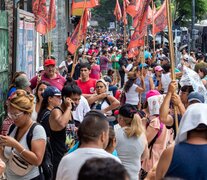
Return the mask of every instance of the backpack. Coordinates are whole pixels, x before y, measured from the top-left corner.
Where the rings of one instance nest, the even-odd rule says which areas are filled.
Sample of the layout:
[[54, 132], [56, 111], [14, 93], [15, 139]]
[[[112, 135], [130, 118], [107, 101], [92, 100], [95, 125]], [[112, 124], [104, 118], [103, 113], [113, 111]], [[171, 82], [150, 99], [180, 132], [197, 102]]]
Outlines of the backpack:
[[[45, 180], [49, 180], [53, 179], [53, 166], [52, 162], [53, 158], [53, 154], [51, 146], [49, 139], [47, 139], [46, 143], [46, 147], [45, 152], [41, 165], [39, 166], [40, 176], [43, 172], [44, 178]], [[27, 144], [30, 150], [31, 150], [31, 143], [33, 136], [33, 131], [36, 126], [40, 124], [37, 123], [33, 123], [33, 124], [30, 128], [26, 138]], [[16, 126], [15, 124], [12, 124], [10, 127], [9, 131], [7, 135], [10, 135]]]
[[[164, 124], [160, 122], [160, 128], [156, 135], [155, 136], [152, 140], [148, 145], [148, 147], [150, 151], [148, 152], [150, 152], [149, 155], [150, 155], [149, 158], [150, 160], [152, 155], [152, 150], [153, 146], [157, 139], [161, 134], [163, 129]], [[149, 119], [151, 118], [147, 118], [146, 130], [149, 125], [151, 120]], [[158, 117], [157, 117], [158, 119], [160, 118]]]

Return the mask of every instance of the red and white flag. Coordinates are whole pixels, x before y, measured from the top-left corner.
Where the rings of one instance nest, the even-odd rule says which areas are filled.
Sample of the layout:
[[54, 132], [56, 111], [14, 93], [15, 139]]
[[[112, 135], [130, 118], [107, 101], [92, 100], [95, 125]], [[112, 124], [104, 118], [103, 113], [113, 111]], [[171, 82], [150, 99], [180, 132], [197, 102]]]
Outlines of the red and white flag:
[[48, 23], [48, 15], [46, 3], [46, 0], [33, 0], [32, 3], [32, 9], [35, 16], [36, 31], [40, 33], [41, 34], [45, 35], [46, 34], [48, 30], [47, 31]]
[[167, 13], [166, 0], [165, 0], [161, 7], [156, 13], [154, 16], [153, 21], [152, 34], [154, 35], [158, 33], [159, 32], [163, 31], [167, 25]]

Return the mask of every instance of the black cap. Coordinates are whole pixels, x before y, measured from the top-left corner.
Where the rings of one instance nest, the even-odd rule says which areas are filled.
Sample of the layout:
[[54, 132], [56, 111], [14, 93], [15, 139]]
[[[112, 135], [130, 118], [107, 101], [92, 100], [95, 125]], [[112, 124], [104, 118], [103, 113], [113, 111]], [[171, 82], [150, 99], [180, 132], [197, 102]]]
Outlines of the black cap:
[[122, 106], [119, 110], [119, 114], [125, 117], [129, 118], [133, 118], [134, 114], [138, 113], [137, 112], [136, 106], [135, 108], [134, 106], [130, 104], [126, 104]]

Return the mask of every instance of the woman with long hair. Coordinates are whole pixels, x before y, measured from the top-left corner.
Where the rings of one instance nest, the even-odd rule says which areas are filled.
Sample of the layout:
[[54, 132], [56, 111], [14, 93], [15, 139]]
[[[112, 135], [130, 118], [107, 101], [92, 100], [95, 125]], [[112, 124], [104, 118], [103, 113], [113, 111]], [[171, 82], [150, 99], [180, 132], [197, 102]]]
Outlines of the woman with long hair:
[[130, 104], [136, 107], [138, 106], [139, 100], [139, 94], [145, 91], [145, 85], [143, 77], [141, 78], [142, 82], [141, 87], [136, 84], [136, 73], [134, 72], [129, 72], [128, 75], [128, 80], [125, 85], [123, 90], [124, 90], [126, 98], [126, 102], [124, 103]]
[[52, 86], [48, 86], [45, 90], [43, 94], [42, 95], [43, 99], [41, 104], [37, 118], [37, 122], [41, 124], [45, 129], [47, 136], [48, 138], [49, 136], [49, 131], [50, 133], [49, 124], [49, 118], [50, 114], [54, 107], [60, 106], [61, 102], [61, 93], [56, 87]]
[[118, 122], [121, 127], [116, 129], [115, 130], [116, 139], [117, 143], [116, 149], [119, 157], [122, 163], [128, 172], [130, 176], [130, 180], [135, 180], [139, 179], [138, 175], [141, 168], [141, 160], [142, 160], [148, 157], [148, 147], [147, 140], [145, 134], [145, 130], [142, 124], [142, 120], [138, 114], [137, 113], [137, 109], [133, 106], [129, 104], [126, 104], [119, 109]]
[[45, 89], [49, 86], [50, 86], [50, 84], [46, 82], [42, 81], [40, 81], [36, 88], [35, 93], [36, 101], [34, 105], [34, 108], [32, 114], [32, 119], [33, 121], [37, 121], [37, 116], [41, 106], [43, 99], [42, 95]]

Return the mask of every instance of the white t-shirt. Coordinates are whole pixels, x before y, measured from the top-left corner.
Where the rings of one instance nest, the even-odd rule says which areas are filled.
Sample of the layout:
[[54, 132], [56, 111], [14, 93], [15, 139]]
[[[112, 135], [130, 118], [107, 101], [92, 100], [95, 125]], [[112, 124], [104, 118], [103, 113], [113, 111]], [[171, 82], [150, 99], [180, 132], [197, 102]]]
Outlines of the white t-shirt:
[[87, 160], [95, 157], [104, 158], [111, 158], [115, 160], [120, 163], [122, 162], [116, 157], [102, 149], [94, 148], [78, 148], [77, 150], [63, 157], [58, 167], [57, 176], [56, 175], [56, 180], [77, 180], [79, 171], [82, 166], [85, 162]]
[[161, 79], [162, 89], [163, 87], [164, 93], [167, 93], [169, 84], [170, 84], [171, 80], [171, 74], [169, 73], [165, 74], [162, 74]]
[[74, 120], [76, 120], [80, 122], [82, 122], [84, 117], [86, 114], [86, 113], [90, 111], [90, 108], [88, 102], [85, 97], [81, 95], [81, 98], [79, 104], [76, 109], [76, 110], [72, 112]]
[[138, 105], [139, 99], [139, 94], [136, 90], [136, 88], [139, 86], [135, 84], [133, 84], [131, 88], [130, 88], [128, 92], [125, 93], [126, 97], [126, 102], [125, 103], [133, 105]]
[[130, 176], [130, 180], [139, 180], [138, 175], [141, 168], [141, 155], [143, 154], [145, 147], [146, 141], [146, 137], [145, 139], [144, 134], [141, 134], [140, 137], [134, 137], [128, 138], [125, 133], [124, 130], [124, 128], [117, 128], [115, 131], [116, 140], [117, 144], [116, 148], [118, 155], [118, 156], [122, 162], [122, 163], [129, 174]]
[[[32, 179], [38, 176], [39, 175], [39, 171], [38, 166], [33, 166], [32, 170], [27, 174], [24, 176], [19, 176], [14, 173], [13, 172], [9, 167], [9, 163], [7, 161], [6, 166], [6, 173], [7, 179], [12, 180], [25, 180]], [[43, 139], [46, 141], [46, 134], [44, 128], [40, 125], [36, 125], [33, 131], [33, 135], [32, 140], [36, 140]], [[28, 131], [27, 131], [19, 142], [25, 149], [29, 150], [29, 148], [27, 144], [26, 138], [29, 131], [29, 128]], [[5, 147], [4, 151], [4, 155], [8, 160], [11, 155], [12, 151], [11, 147]], [[15, 128], [10, 135], [12, 137], [14, 137], [16, 133], [17, 127], [15, 127]], [[13, 150], [16, 154], [20, 156], [18, 152], [14, 149]]]

